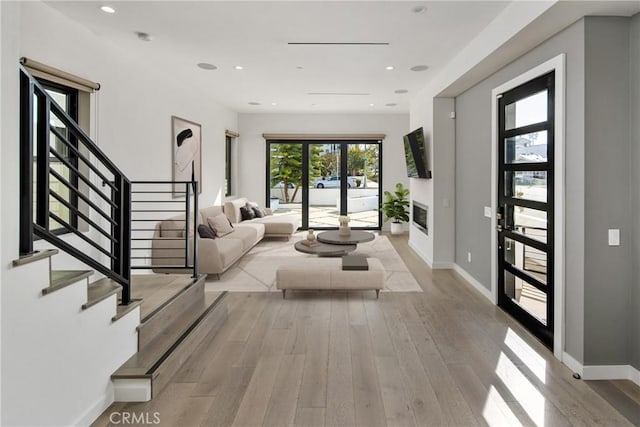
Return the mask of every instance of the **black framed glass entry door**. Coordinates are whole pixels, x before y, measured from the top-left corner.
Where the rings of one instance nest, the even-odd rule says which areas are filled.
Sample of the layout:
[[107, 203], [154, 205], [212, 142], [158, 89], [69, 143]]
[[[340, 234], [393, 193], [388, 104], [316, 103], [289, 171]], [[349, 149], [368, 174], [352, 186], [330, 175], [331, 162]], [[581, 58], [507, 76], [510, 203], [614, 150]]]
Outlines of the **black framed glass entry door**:
[[498, 101], [498, 201], [497, 224], [498, 254], [498, 305], [508, 312], [549, 347], [553, 349], [554, 297], [553, 269], [554, 249], [553, 204], [554, 194], [554, 73], [550, 72], [502, 94]]

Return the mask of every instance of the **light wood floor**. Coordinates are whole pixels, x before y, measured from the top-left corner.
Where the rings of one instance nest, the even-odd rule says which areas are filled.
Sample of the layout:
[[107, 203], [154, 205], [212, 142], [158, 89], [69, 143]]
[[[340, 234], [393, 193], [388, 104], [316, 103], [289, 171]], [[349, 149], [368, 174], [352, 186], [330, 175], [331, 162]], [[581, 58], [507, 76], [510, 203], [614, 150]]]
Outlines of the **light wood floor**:
[[[151, 422], [156, 415], [162, 426], [283, 426], [287, 425], [366, 426], [389, 425], [441, 426], [491, 425], [504, 426], [632, 425], [634, 413], [640, 414], [640, 390], [630, 382], [588, 382], [573, 379], [570, 371], [555, 360], [550, 352], [527, 333], [514, 321], [450, 271], [431, 271], [408, 249], [406, 237], [390, 239], [423, 289], [424, 293], [382, 293], [377, 301], [374, 292], [291, 292], [284, 301], [280, 293], [232, 293], [228, 294], [229, 318], [216, 337], [200, 345], [163, 393], [150, 402], [141, 404], [114, 404], [95, 422], [97, 426], [108, 425], [110, 416], [117, 422], [126, 414], [142, 414]], [[611, 386], [623, 394], [616, 398]]]

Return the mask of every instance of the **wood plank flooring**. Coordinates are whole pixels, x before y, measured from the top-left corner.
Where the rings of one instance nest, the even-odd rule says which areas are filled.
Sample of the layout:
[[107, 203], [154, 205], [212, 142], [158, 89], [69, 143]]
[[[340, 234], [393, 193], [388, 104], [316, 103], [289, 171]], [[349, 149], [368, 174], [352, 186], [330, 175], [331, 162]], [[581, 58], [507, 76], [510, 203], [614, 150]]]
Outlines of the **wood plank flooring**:
[[279, 293], [230, 293], [227, 298], [229, 318], [218, 334], [198, 348], [160, 396], [148, 403], [112, 405], [93, 425], [105, 426], [123, 414], [157, 414], [161, 425], [172, 426], [378, 426], [490, 426], [579, 425], [628, 426], [640, 422], [640, 388], [628, 382], [590, 382], [572, 379], [572, 372], [557, 361], [550, 352], [507, 315], [489, 302], [451, 271], [428, 269], [407, 246], [406, 238], [390, 237], [392, 242], [423, 289], [423, 293], [381, 293], [378, 301], [373, 292], [291, 292], [284, 301]]

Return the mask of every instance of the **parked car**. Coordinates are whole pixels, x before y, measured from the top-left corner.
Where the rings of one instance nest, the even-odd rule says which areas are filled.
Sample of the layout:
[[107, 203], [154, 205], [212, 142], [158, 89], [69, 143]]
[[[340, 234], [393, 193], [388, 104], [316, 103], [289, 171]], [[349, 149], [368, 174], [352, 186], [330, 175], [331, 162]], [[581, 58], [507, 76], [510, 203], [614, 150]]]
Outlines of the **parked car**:
[[[282, 181], [280, 181], [271, 188], [284, 188], [284, 182]], [[292, 189], [296, 187], [295, 186], [293, 183], [289, 182], [288, 184], [288, 188]]]
[[[340, 177], [334, 176], [325, 178], [323, 177], [314, 180], [314, 188], [340, 188]], [[347, 177], [347, 188], [353, 188], [357, 187], [357, 181], [352, 177]]]

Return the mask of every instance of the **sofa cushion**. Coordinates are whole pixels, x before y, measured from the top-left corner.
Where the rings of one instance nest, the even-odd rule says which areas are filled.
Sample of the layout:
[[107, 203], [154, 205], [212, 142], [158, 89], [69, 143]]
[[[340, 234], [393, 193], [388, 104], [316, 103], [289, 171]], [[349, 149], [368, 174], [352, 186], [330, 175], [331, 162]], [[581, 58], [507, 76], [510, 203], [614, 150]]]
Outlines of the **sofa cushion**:
[[234, 231], [233, 227], [226, 216], [222, 213], [216, 216], [207, 218], [207, 223], [215, 233], [217, 237], [222, 237]]
[[185, 221], [178, 219], [173, 219], [171, 220], [167, 220], [161, 221], [160, 228], [160, 237], [184, 237]]
[[228, 201], [224, 203], [224, 212], [232, 223], [235, 224], [241, 222], [241, 218], [240, 207], [246, 206], [248, 200], [245, 198], [239, 198]]
[[224, 212], [222, 206], [211, 206], [205, 208], [199, 209], [200, 216], [200, 220], [199, 223], [202, 223], [207, 224], [207, 218], [212, 217], [214, 217]]
[[199, 226], [198, 224], [198, 234], [200, 238], [206, 238], [213, 239], [216, 237], [215, 233], [209, 226], [204, 224], [200, 224]]
[[266, 216], [262, 218], [257, 218], [251, 222], [263, 223], [265, 227], [265, 235], [292, 235], [296, 231], [300, 224], [300, 218], [295, 216], [282, 215], [284, 216]]
[[258, 236], [258, 231], [253, 227], [245, 227], [241, 225], [234, 226], [234, 232], [228, 235], [223, 239], [234, 239], [242, 241], [243, 246], [243, 252], [255, 245], [259, 241]]
[[239, 208], [240, 210], [241, 217], [242, 221], [250, 220], [255, 218], [256, 214], [251, 207], [245, 206]]

